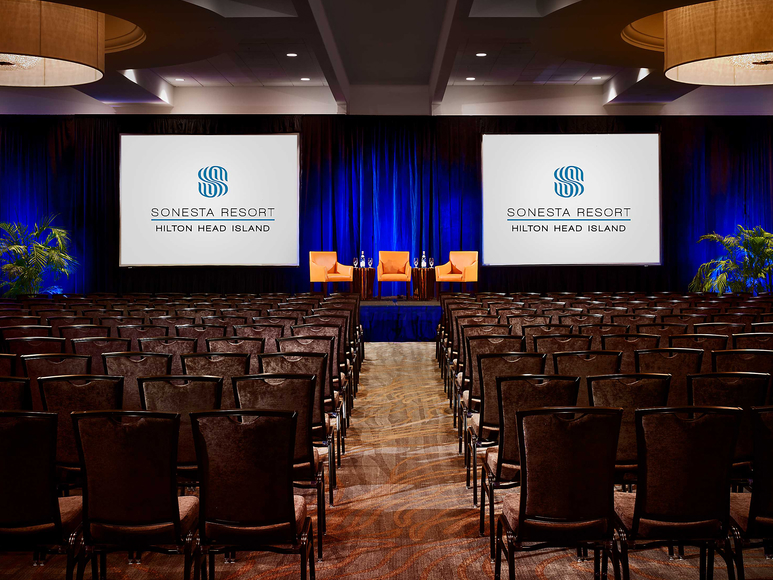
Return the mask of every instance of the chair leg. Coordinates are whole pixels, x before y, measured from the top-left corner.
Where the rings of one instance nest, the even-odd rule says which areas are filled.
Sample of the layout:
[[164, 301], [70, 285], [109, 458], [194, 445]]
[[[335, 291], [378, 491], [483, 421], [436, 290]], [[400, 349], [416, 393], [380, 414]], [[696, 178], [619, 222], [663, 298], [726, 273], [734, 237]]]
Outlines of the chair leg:
[[377, 298], [380, 299], [381, 299], [382, 291], [382, 283], [379, 279], [378, 284], [378, 294]]
[[477, 437], [471, 447], [473, 470], [472, 468], [473, 478], [473, 506], [476, 507], [478, 503], [478, 499], [477, 472]]
[[193, 553], [192, 549], [193, 541], [192, 535], [189, 535], [185, 542], [184, 549], [184, 580], [191, 580], [191, 573], [193, 562]]
[[743, 541], [738, 532], [734, 531], [733, 535], [734, 545], [735, 566], [736, 568], [738, 580], [745, 580], [745, 573], [743, 559]]
[[412, 295], [410, 292], [410, 282], [406, 282], [406, 299], [412, 299]]
[[326, 529], [326, 519], [324, 495], [325, 495], [324, 488], [324, 467], [321, 467], [319, 472], [317, 475], [317, 501], [318, 555], [319, 561], [322, 561], [323, 556], [322, 552], [323, 546], [323, 539], [322, 539]]
[[[489, 518], [491, 553], [492, 560], [494, 556], [494, 516], [494, 478], [490, 477], [487, 483], [489, 506]], [[484, 496], [481, 488], [481, 501], [483, 501]]]
[[594, 580], [600, 580], [600, 551], [598, 547], [594, 547]]
[[[485, 469], [482, 469], [480, 486], [481, 492], [481, 496], [479, 522], [479, 532], [481, 536], [485, 536], [485, 507], [487, 496], [486, 483], [486, 479], [484, 476]], [[492, 553], [492, 560], [493, 558], [493, 551]]]
[[700, 580], [706, 580], [706, 548], [705, 544], [700, 546], [699, 559], [700, 560], [699, 565], [699, 576]]
[[213, 554], [209, 553], [208, 557], [209, 561], [209, 568], [210, 576], [209, 580], [214, 580], [215, 578], [215, 559]]
[[501, 570], [502, 548], [501, 536], [502, 534], [502, 523], [498, 522], [497, 526], [496, 537], [497, 547], [495, 557], [495, 565], [494, 576], [495, 580], [501, 580]]

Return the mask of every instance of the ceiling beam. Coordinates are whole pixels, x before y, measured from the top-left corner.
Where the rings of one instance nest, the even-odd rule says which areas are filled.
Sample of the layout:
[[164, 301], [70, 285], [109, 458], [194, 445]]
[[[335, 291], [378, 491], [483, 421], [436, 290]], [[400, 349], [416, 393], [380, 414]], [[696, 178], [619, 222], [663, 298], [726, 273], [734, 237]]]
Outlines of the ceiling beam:
[[429, 80], [429, 95], [431, 106], [441, 103], [446, 90], [458, 49], [463, 39], [464, 22], [469, 14], [474, 0], [447, 0], [446, 7], [435, 53]]

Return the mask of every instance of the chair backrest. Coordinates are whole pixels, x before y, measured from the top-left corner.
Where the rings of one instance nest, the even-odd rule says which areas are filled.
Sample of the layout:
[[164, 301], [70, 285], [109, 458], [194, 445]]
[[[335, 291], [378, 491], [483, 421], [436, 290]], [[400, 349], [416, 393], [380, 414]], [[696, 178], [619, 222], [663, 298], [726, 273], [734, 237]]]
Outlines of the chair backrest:
[[752, 494], [748, 524], [746, 530], [746, 537], [753, 538], [768, 537], [770, 532], [770, 523], [773, 519], [773, 407], [756, 408], [752, 413], [753, 434], [754, 440], [753, 447], [754, 485], [752, 489]]
[[336, 375], [333, 366], [333, 362], [335, 359], [335, 337], [331, 336], [317, 336], [313, 337], [303, 336], [281, 338], [277, 340], [278, 351], [282, 353], [322, 353], [327, 355], [328, 368], [324, 375], [324, 394], [326, 399], [332, 399], [334, 395], [333, 383], [332, 379]]
[[640, 409], [636, 411], [638, 455], [638, 478], [632, 529], [633, 538], [638, 533], [641, 520], [680, 522], [693, 525], [667, 528], [663, 539], [700, 538], [724, 538], [728, 531], [730, 490], [730, 479], [736, 441], [742, 414], [741, 409], [718, 407], [684, 407], [680, 408]]
[[464, 269], [470, 266], [476, 265], [478, 261], [478, 251], [449, 251], [449, 260], [451, 264], [453, 273], [464, 273]]
[[563, 538], [568, 546], [583, 540], [608, 540], [612, 538], [614, 527], [614, 467], [621, 413], [619, 409], [569, 407], [518, 411], [517, 418], [520, 452], [522, 457], [520, 507], [518, 516], [517, 537], [520, 541], [539, 540]]
[[94, 411], [73, 413], [71, 423], [76, 437], [78, 452], [85, 478], [83, 493], [83, 524], [84, 536], [87, 543], [126, 543], [127, 527], [154, 526], [153, 535], [154, 543], [182, 543], [176, 477], [178, 437], [180, 420], [179, 414], [136, 411], [126, 412]]
[[572, 334], [573, 328], [571, 325], [547, 324], [539, 324], [535, 325], [526, 325], [522, 326], [522, 333], [525, 337], [527, 352], [536, 352], [535, 347], [536, 343], [535, 338], [542, 336], [553, 336], [561, 334], [566, 335]]
[[197, 340], [193, 338], [189, 338], [172, 336], [167, 337], [149, 338], [144, 338], [138, 339], [141, 352], [149, 352], [172, 354], [172, 374], [183, 374], [182, 368], [181, 355], [186, 354], [192, 354], [197, 352]]
[[[537, 353], [497, 352], [498, 353], [477, 354], [477, 371], [480, 402], [479, 406], [480, 416], [480, 425], [489, 428], [499, 427], [497, 379], [503, 377], [513, 377], [526, 374], [537, 375], [545, 371], [545, 356]], [[475, 393], [471, 393], [471, 397], [475, 398]]]
[[294, 411], [297, 415], [294, 458], [296, 466], [306, 465], [305, 469], [296, 467], [296, 474], [299, 479], [313, 480], [316, 476], [314, 469], [314, 457], [312, 441], [312, 427], [315, 377], [310, 375], [262, 374], [248, 377], [241, 377], [234, 380], [234, 394], [238, 408], [280, 411]]
[[636, 333], [659, 335], [661, 338], [660, 346], [664, 346], [667, 344], [668, 336], [684, 334], [687, 333], [688, 326], [686, 324], [678, 323], [649, 323], [645, 324], [640, 324], [636, 326]]
[[688, 384], [687, 392], [689, 405], [702, 406], [738, 407], [744, 410], [744, 414], [741, 423], [736, 446], [735, 458], [736, 462], [751, 461], [753, 452], [752, 408], [764, 406], [767, 401], [771, 375], [766, 373], [734, 372], [727, 373], [713, 373], [692, 375], [687, 378]]
[[87, 355], [57, 354], [35, 354], [33, 355], [22, 355], [21, 359], [24, 373], [30, 380], [33, 410], [39, 411], [43, 410], [37, 379], [43, 376], [74, 375], [91, 374], [91, 357]]
[[205, 545], [233, 538], [235, 528], [256, 528], [271, 526], [272, 533], [265, 538], [266, 543], [295, 543], [300, 531], [296, 528], [294, 505], [293, 472], [297, 414], [293, 412], [258, 410], [239, 410], [214, 412], [192, 413], [191, 417], [195, 444], [198, 458], [200, 483], [199, 536]]
[[736, 350], [718, 350], [712, 351], [712, 371], [717, 372], [757, 372], [773, 374], [773, 351], [768, 350], [746, 349], [740, 349]]
[[701, 372], [710, 372], [712, 358], [710, 352], [716, 350], [725, 350], [727, 347], [728, 339], [728, 335], [706, 334], [685, 334], [681, 335], [673, 335], [668, 337], [670, 348], [684, 348], [703, 349], [704, 351], [701, 368]]
[[658, 348], [639, 350], [635, 352], [635, 369], [637, 373], [662, 373], [671, 375], [668, 406], [684, 406], [688, 404], [687, 387], [687, 379], [688, 375], [699, 373], [702, 367], [702, 360], [705, 355], [701, 349], [681, 348]]
[[104, 367], [110, 376], [124, 376], [123, 403], [121, 409], [126, 411], [142, 409], [141, 398], [138, 383], [138, 377], [166, 375], [171, 374], [172, 362], [172, 355], [164, 353], [134, 352], [126, 352], [124, 353], [106, 353], [102, 355]]
[[340, 344], [342, 340], [342, 327], [338, 325], [322, 324], [304, 324], [302, 325], [294, 325], [292, 328], [292, 336], [295, 337], [313, 338], [318, 337], [333, 337], [333, 356], [331, 364], [332, 368], [332, 379], [338, 378], [340, 358]]
[[749, 333], [745, 333], [733, 334], [731, 338], [733, 349], [750, 349], [773, 350], [773, 333], [767, 332], [751, 332]]
[[181, 355], [183, 374], [190, 375], [197, 375], [218, 376], [224, 379], [223, 385], [222, 408], [227, 409], [236, 408], [232, 381], [233, 377], [249, 375], [250, 363], [250, 354], [244, 353], [198, 353]]
[[327, 353], [287, 353], [278, 353], [266, 354], [258, 356], [259, 373], [281, 375], [295, 375], [314, 376], [314, 400], [312, 410], [312, 423], [313, 427], [325, 426], [325, 396], [324, 389], [329, 366]]
[[284, 326], [280, 324], [275, 325], [265, 324], [250, 324], [246, 325], [235, 325], [234, 330], [235, 336], [240, 337], [259, 338], [263, 339], [264, 343], [263, 348], [265, 353], [277, 352], [277, 340], [283, 337], [284, 331]]
[[260, 372], [258, 356], [264, 353], [264, 339], [259, 337], [240, 337], [232, 336], [221, 338], [209, 338], [206, 342], [206, 348], [207, 352], [226, 352], [245, 353], [250, 355], [250, 365], [249, 374], [256, 374]]
[[601, 340], [602, 350], [609, 350], [623, 352], [621, 363], [621, 372], [627, 374], [635, 373], [635, 362], [634, 351], [644, 349], [653, 349], [659, 347], [660, 336], [643, 334], [626, 333], [624, 334], [602, 335]]
[[549, 335], [535, 336], [533, 338], [535, 352], [548, 354], [552, 356], [553, 353], [560, 352], [580, 351], [589, 350], [591, 345], [591, 337], [586, 335], [572, 334], [547, 334]]
[[622, 408], [623, 412], [616, 460], [619, 465], [635, 465], [638, 457], [635, 411], [641, 408], [663, 407], [667, 405], [671, 375], [663, 374], [640, 374], [619, 374], [588, 377], [588, 398], [591, 406]]
[[[43, 526], [51, 527], [51, 543], [61, 544], [62, 538], [55, 466], [57, 438], [57, 415], [53, 413], [41, 413], [10, 411], [0, 411], [0, 463], [3, 467], [0, 479], [0, 528], [17, 528]], [[4, 540], [4, 549], [12, 547], [12, 541]]]
[[189, 325], [179, 325], [175, 327], [177, 336], [197, 339], [197, 347], [196, 352], [207, 352], [207, 339], [214, 338], [221, 338], [226, 337], [226, 333], [227, 329], [225, 325], [201, 324], [191, 324]]
[[579, 325], [576, 331], [580, 334], [586, 334], [592, 336], [591, 348], [595, 350], [602, 349], [602, 343], [601, 338], [603, 335], [622, 334], [628, 333], [629, 327], [628, 325], [605, 323], [599, 324], [589, 324]]
[[0, 376], [16, 376], [16, 355], [10, 354], [0, 353]]
[[169, 335], [170, 327], [163, 325], [152, 325], [141, 324], [137, 325], [119, 325], [117, 328], [119, 338], [129, 338], [131, 341], [131, 351], [137, 351], [140, 349], [138, 340], [141, 338], [151, 338], [164, 337]]
[[18, 377], [4, 376], [0, 376], [0, 411], [33, 411], [33, 405], [32, 396], [30, 388], [30, 379]]
[[[253, 324], [268, 325], [281, 325], [283, 328], [283, 336], [290, 336], [292, 326], [299, 324], [296, 316], [265, 316], [263, 317], [254, 317], [252, 320]], [[235, 325], [234, 328], [235, 328], [242, 325]]]
[[113, 337], [109, 338], [96, 337], [94, 338], [78, 338], [72, 340], [73, 350], [75, 354], [91, 355], [92, 359], [91, 369], [94, 374], [105, 374], [105, 369], [102, 354], [112, 352], [126, 352], [130, 351], [131, 343], [131, 339]]
[[466, 340], [466, 346], [469, 374], [471, 381], [471, 396], [476, 399], [480, 397], [480, 387], [478, 367], [478, 356], [485, 354], [493, 354], [525, 352], [523, 337], [504, 334], [498, 335], [491, 335], [469, 336]]
[[47, 337], [52, 336], [52, 326], [36, 325], [25, 325], [23, 326], [14, 326], [0, 327], [0, 337], [4, 340], [9, 338], [26, 337]]
[[94, 410], [120, 410], [123, 396], [123, 377], [96, 375], [64, 375], [66, 376], [39, 377], [38, 382], [42, 404], [45, 411], [58, 413], [59, 417], [58, 425], [57, 464], [77, 466], [79, 462], [72, 422], [70, 416], [72, 412]]
[[556, 375], [579, 377], [580, 383], [578, 396], [576, 406], [588, 406], [587, 376], [596, 375], [606, 375], [619, 373], [623, 353], [611, 351], [600, 351], [586, 350], [580, 351], [557, 352], [553, 354], [553, 370]]
[[56, 337], [17, 337], [5, 339], [5, 344], [8, 352], [19, 356], [29, 354], [42, 354], [63, 353], [65, 348], [65, 339]]
[[180, 415], [180, 432], [178, 442], [177, 462], [181, 465], [196, 465], [196, 455], [191, 427], [190, 412], [220, 409], [223, 389], [223, 377], [180, 375], [169, 375], [167, 376], [148, 376], [137, 379], [142, 410], [177, 413]]
[[579, 381], [577, 377], [547, 375], [498, 376], [495, 383], [497, 395], [499, 428], [500, 426], [497, 467], [498, 469], [497, 478], [501, 478], [501, 471], [504, 464], [520, 465], [521, 461], [516, 416], [517, 411], [541, 407], [575, 407], [578, 397]]
[[403, 273], [409, 260], [409, 251], [379, 251], [379, 265], [383, 265], [383, 272], [387, 274], [394, 273]]
[[310, 262], [321, 266], [325, 268], [325, 271], [328, 271], [336, 265], [337, 261], [337, 252], [333, 251], [318, 251], [316, 252], [310, 252]]

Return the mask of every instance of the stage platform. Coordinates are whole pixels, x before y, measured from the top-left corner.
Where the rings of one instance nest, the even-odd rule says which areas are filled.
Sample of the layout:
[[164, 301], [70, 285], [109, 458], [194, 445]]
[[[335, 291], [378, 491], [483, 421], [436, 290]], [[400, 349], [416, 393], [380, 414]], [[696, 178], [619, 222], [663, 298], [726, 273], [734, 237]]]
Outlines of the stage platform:
[[385, 297], [380, 300], [372, 300], [362, 301], [360, 305], [360, 322], [363, 327], [365, 340], [369, 342], [427, 342], [434, 341], [436, 333], [436, 328], [441, 316], [440, 301], [425, 301], [398, 299], [394, 297]]

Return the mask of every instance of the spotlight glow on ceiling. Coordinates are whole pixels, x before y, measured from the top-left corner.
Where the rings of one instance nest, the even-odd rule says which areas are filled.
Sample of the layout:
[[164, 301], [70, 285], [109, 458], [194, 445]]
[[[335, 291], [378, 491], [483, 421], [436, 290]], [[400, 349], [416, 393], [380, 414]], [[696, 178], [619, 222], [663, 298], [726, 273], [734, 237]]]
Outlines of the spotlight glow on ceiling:
[[295, 53], [287, 53], [286, 56], [289, 57], [297, 57], [297, 54]]
[[476, 57], [486, 57], [487, 55], [487, 53], [483, 52], [478, 52], [480, 53], [476, 53]]
[[593, 75], [592, 80], [600, 80], [603, 78], [600, 76], [594, 76]]
[[299, 80], [304, 81], [309, 81], [312, 80], [308, 77], [303, 77]]
[[178, 82], [183, 82], [186, 80], [183, 78], [176, 78], [175, 81]]
[[466, 77], [466, 80], [469, 81], [474, 81], [477, 79], [474, 77]]

